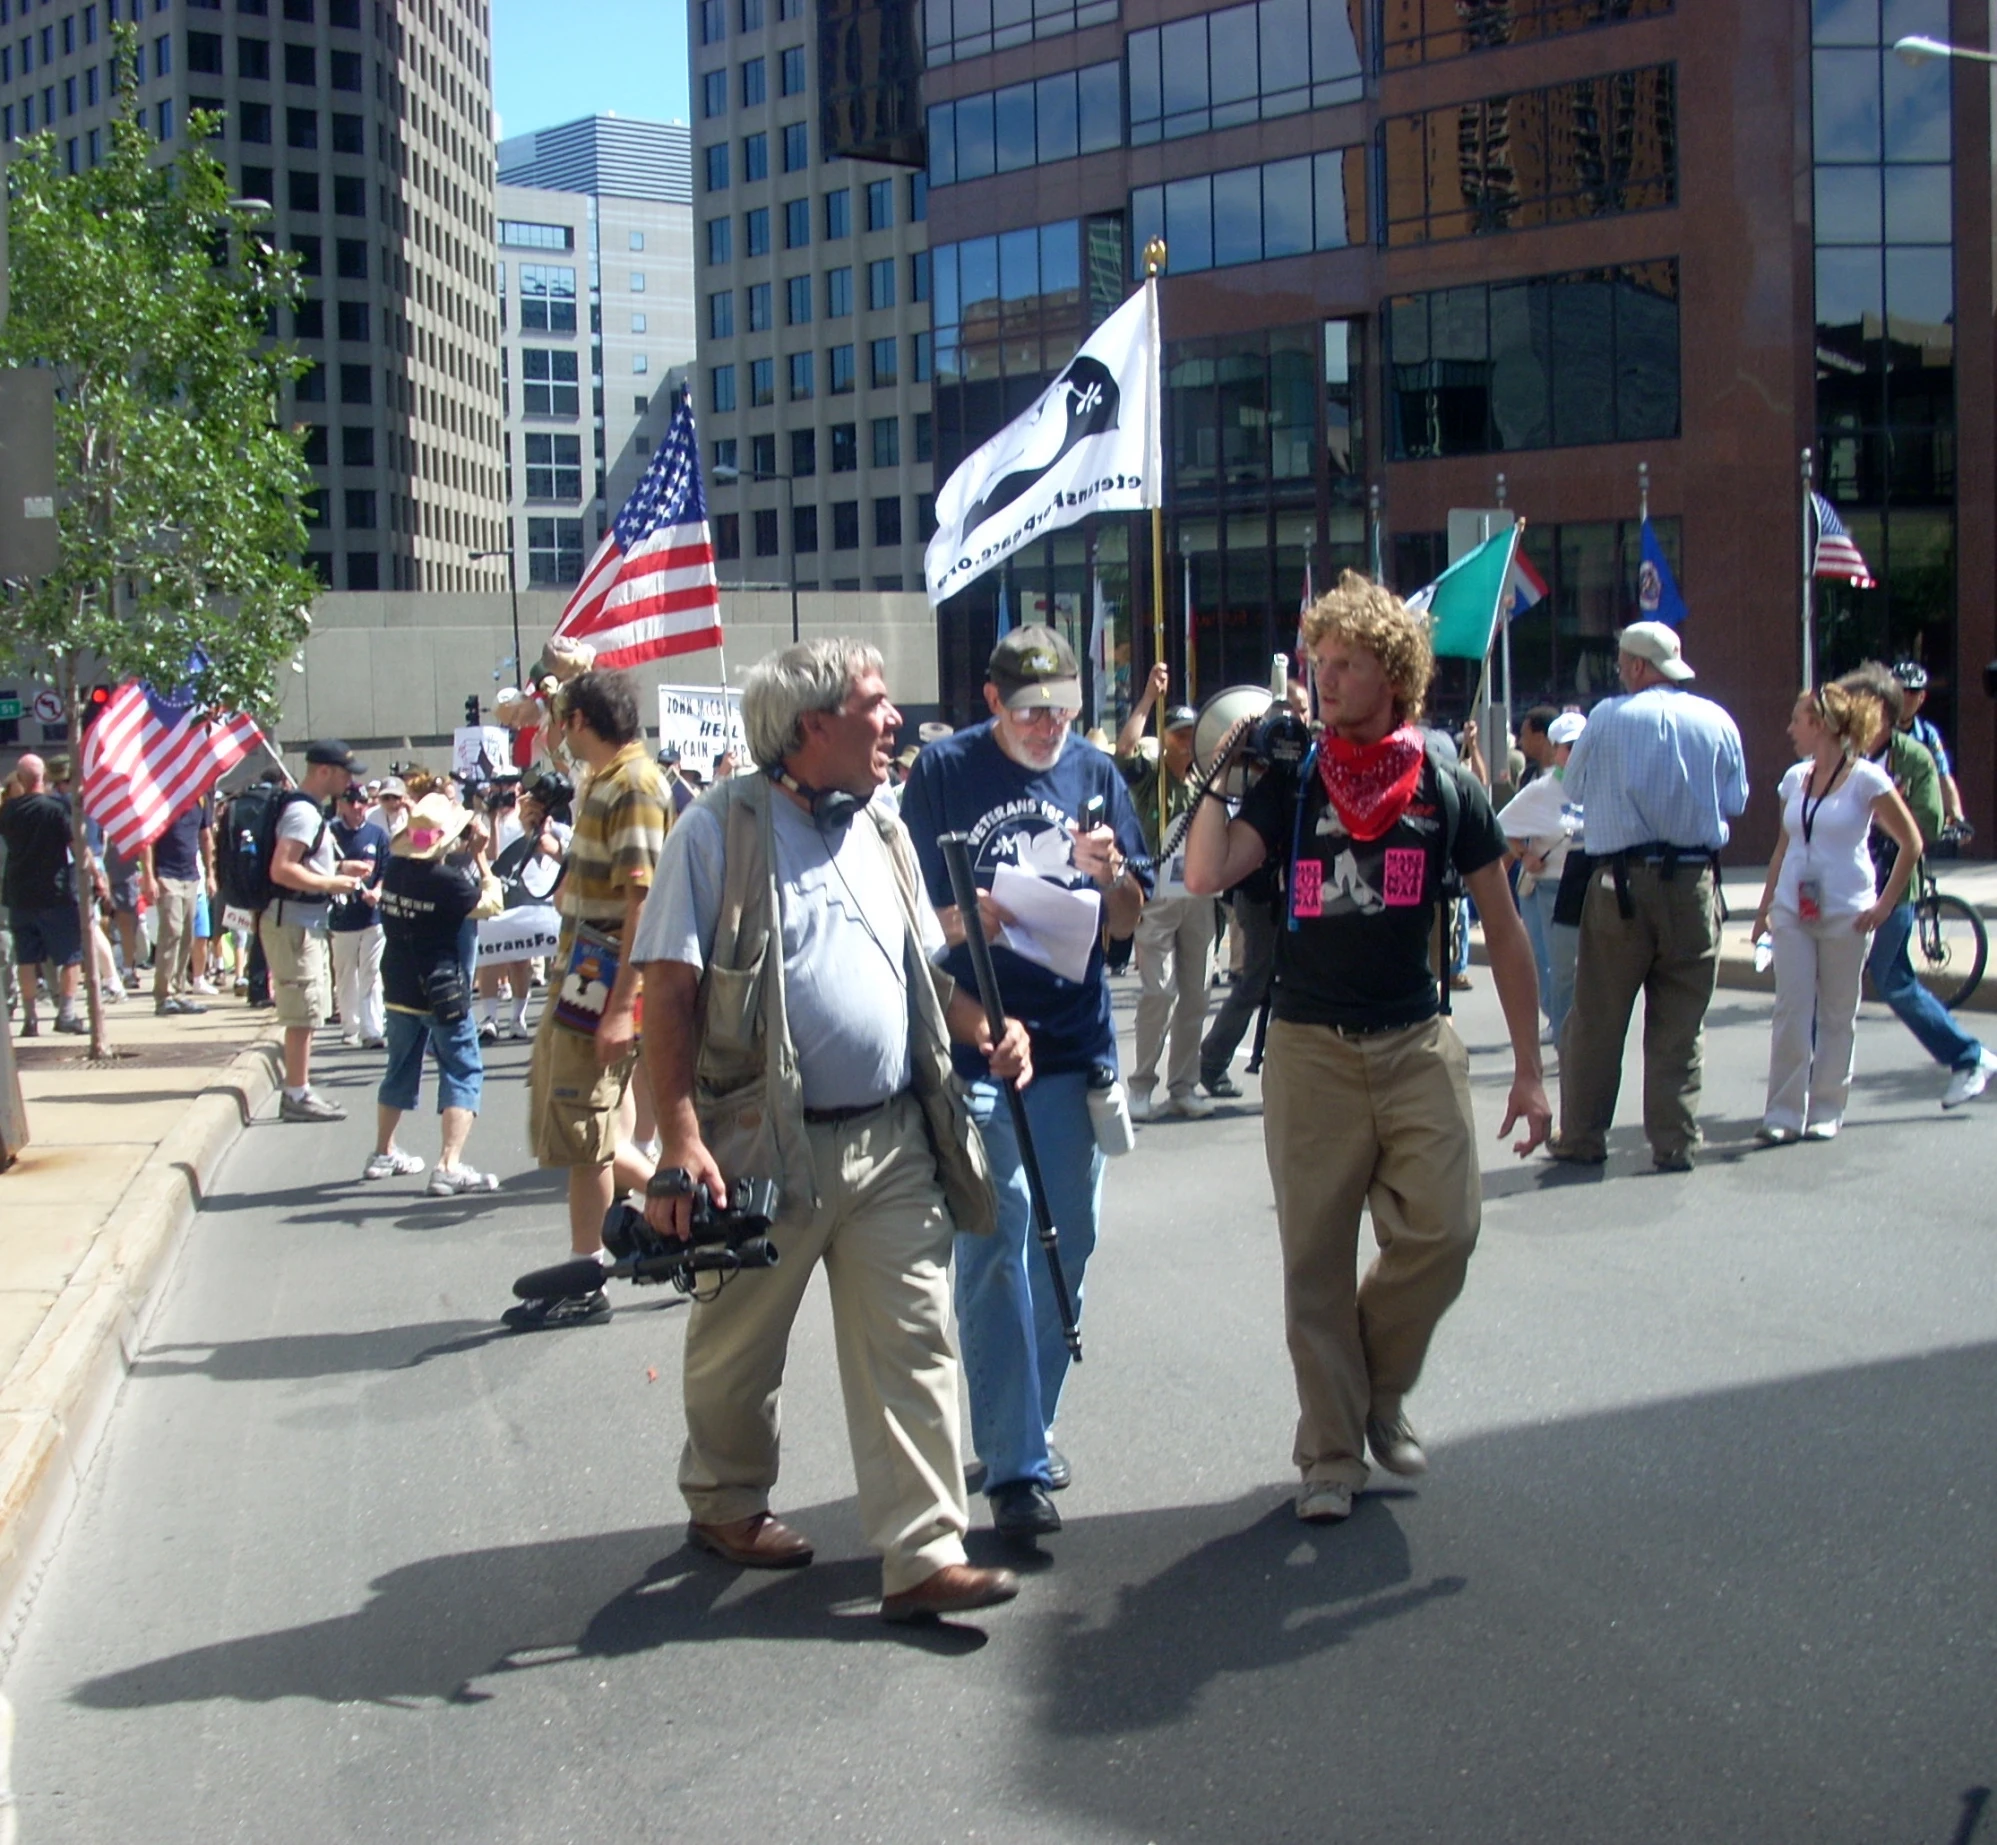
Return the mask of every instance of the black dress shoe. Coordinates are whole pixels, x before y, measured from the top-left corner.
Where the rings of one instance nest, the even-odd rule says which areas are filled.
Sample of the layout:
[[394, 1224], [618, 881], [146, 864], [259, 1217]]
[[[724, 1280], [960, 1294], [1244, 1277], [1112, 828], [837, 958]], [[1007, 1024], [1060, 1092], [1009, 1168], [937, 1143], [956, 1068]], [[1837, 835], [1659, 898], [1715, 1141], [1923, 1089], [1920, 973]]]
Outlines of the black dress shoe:
[[1071, 1484], [1072, 1472], [1068, 1459], [1050, 1441], [1047, 1445], [1048, 1465], [1048, 1490], [1055, 1493], [1064, 1490]]
[[1201, 1085], [1209, 1096], [1221, 1099], [1238, 1099], [1245, 1093], [1226, 1070], [1209, 1077], [1201, 1077]]
[[1061, 1517], [1044, 1487], [1034, 1480], [1008, 1482], [989, 1493], [994, 1531], [1007, 1538], [1030, 1538], [1059, 1532], [1062, 1527]]

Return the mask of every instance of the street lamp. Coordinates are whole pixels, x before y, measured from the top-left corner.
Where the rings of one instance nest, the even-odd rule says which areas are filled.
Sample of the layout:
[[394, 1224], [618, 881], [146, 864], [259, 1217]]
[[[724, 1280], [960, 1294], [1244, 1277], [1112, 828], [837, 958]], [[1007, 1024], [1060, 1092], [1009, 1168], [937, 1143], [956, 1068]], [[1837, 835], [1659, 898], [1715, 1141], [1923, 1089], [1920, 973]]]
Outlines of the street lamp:
[[1989, 64], [1997, 64], [1997, 53], [1954, 45], [1944, 41], [1917, 35], [1908, 35], [1895, 41], [1893, 50], [1908, 65], [1917, 65], [1927, 60], [1956, 58]]
[[[527, 666], [522, 653], [517, 584], [517, 569], [514, 551], [511, 544], [503, 550], [474, 550], [467, 553], [472, 561], [481, 561], [502, 556], [506, 559], [511, 608], [512, 632], [514, 651], [515, 683], [524, 691], [528, 685]], [[507, 528], [510, 539], [512, 530], [510, 520]]]
[[787, 555], [790, 561], [786, 573], [790, 598], [793, 645], [801, 640], [798, 589], [795, 560], [794, 475], [784, 472], [751, 470], [745, 474], [739, 467], [728, 464], [717, 464], [711, 472], [717, 485], [732, 485], [744, 479], [757, 483], [776, 481], [785, 484], [785, 510], [791, 529], [792, 549], [786, 554], [780, 542], [779, 555]]

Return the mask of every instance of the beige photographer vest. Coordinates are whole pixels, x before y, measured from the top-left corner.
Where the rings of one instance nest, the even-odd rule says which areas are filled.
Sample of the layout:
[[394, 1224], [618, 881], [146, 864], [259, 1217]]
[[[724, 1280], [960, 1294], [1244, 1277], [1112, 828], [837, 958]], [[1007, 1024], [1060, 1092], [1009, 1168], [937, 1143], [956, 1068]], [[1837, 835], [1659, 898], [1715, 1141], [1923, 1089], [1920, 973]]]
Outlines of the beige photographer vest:
[[[717, 810], [724, 832], [724, 881], [715, 937], [699, 989], [694, 1101], [703, 1139], [723, 1174], [777, 1178], [783, 1195], [778, 1222], [810, 1215], [818, 1199], [796, 1055], [788, 1029], [780, 920], [782, 895], [775, 873], [773, 785], [763, 773], [748, 773], [723, 781], [700, 797], [700, 804]], [[988, 1235], [997, 1227], [988, 1158], [952, 1064], [945, 1010], [956, 984], [923, 955], [917, 917], [923, 894], [913, 849], [900, 819], [875, 804], [852, 824], [873, 830], [891, 868], [904, 926], [904, 971], [908, 987], [912, 1079], [949, 1207], [959, 1230]]]

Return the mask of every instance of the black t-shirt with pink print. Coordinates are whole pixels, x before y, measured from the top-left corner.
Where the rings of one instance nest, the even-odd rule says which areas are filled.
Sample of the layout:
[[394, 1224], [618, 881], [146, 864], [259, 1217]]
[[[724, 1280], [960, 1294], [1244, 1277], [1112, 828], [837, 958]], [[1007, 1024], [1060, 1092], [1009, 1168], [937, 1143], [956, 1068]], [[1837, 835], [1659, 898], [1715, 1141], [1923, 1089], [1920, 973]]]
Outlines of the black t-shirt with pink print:
[[[1274, 1017], [1293, 1023], [1375, 1028], [1418, 1024], [1435, 1015], [1440, 1003], [1432, 968], [1434, 909], [1441, 878], [1445, 823], [1432, 760], [1425, 761], [1412, 797], [1398, 820], [1376, 839], [1361, 842], [1347, 832], [1315, 772], [1302, 785], [1282, 776], [1268, 775], [1248, 793], [1239, 815], [1261, 835], [1283, 880], [1271, 1007]], [[1505, 840], [1483, 788], [1467, 775], [1457, 777], [1462, 802], [1452, 855], [1459, 874], [1471, 875], [1503, 857]]]

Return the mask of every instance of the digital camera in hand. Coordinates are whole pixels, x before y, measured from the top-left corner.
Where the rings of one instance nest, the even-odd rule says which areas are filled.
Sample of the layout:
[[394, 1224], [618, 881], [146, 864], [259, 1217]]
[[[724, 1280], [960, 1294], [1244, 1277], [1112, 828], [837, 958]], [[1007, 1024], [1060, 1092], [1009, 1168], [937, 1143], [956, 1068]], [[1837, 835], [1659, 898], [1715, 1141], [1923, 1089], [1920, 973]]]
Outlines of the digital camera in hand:
[[654, 1230], [639, 1207], [623, 1201], [613, 1204], [602, 1225], [602, 1243], [614, 1262], [607, 1267], [595, 1257], [585, 1257], [521, 1276], [512, 1287], [522, 1301], [589, 1296], [608, 1280], [621, 1279], [644, 1285], [669, 1284], [684, 1294], [693, 1294], [702, 1275], [726, 1280], [738, 1272], [775, 1267], [779, 1253], [766, 1236], [779, 1207], [779, 1189], [774, 1181], [739, 1177], [728, 1181], [728, 1206], [716, 1208], [705, 1186], [696, 1187], [692, 1195], [691, 1236], [685, 1243]]

